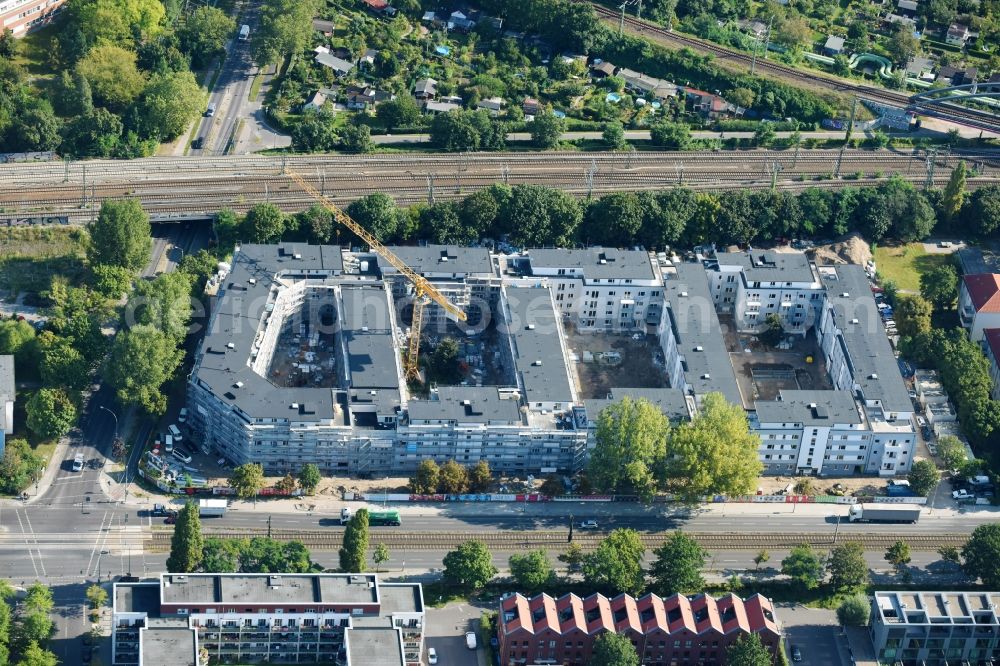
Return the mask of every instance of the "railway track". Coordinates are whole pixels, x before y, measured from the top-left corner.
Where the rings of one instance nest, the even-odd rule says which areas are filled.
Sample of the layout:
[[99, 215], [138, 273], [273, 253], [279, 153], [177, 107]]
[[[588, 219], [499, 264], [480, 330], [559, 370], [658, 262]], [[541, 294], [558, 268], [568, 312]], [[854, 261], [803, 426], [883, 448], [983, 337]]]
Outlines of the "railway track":
[[[786, 81], [792, 81], [807, 87], [820, 87], [834, 92], [855, 95], [861, 99], [905, 109], [911, 105], [909, 95], [887, 89], [864, 85], [825, 75], [819, 72], [800, 69], [758, 57], [756, 61], [756, 69]], [[710, 54], [720, 60], [739, 63], [749, 69], [752, 61], [751, 55], [704, 40], [671, 31], [652, 23], [626, 15], [624, 23], [631, 31], [645, 35], [653, 34], [659, 40], [698, 52]], [[972, 110], [948, 103], [935, 109], [921, 108], [917, 112], [957, 122], [980, 129], [995, 131], [1000, 129], [1000, 117], [989, 112]], [[587, 0], [576, 0], [580, 2], [589, 2], [601, 18], [618, 23], [622, 18], [618, 12]]]
[[[261, 201], [270, 201], [290, 212], [307, 208], [313, 201], [282, 172], [293, 169], [326, 194], [343, 205], [373, 192], [389, 193], [403, 206], [421, 201], [455, 199], [495, 183], [548, 185], [578, 196], [597, 195], [615, 191], [656, 190], [682, 184], [700, 190], [772, 187], [793, 191], [811, 186], [839, 187], [893, 174], [921, 183], [926, 183], [932, 163], [934, 184], [945, 182], [952, 167], [962, 158], [980, 173], [969, 181], [972, 188], [1000, 178], [1000, 151], [986, 150], [957, 152], [932, 158], [918, 152], [802, 150], [771, 151], [759, 150], [720, 152], [556, 153], [529, 156], [517, 153], [410, 156], [343, 156], [319, 155], [280, 157], [177, 158], [73, 163], [16, 164], [0, 166], [0, 225], [31, 217], [62, 216], [73, 222], [88, 221], [105, 198], [137, 197], [155, 220], [213, 214], [226, 206], [241, 212]], [[832, 179], [839, 166], [839, 174], [852, 180]]]
[[[836, 536], [831, 530], [825, 533], [776, 534], [716, 533], [702, 533], [684, 532], [708, 550], [742, 550], [753, 551], [763, 549], [786, 550], [805, 542], [818, 549], [826, 549], [847, 541], [857, 541], [870, 551], [884, 550], [899, 540], [906, 542], [915, 551], [935, 551], [944, 546], [962, 546], [968, 539], [968, 533], [925, 534], [853, 533]], [[383, 543], [391, 549], [424, 550], [443, 550], [455, 548], [464, 541], [472, 539], [483, 541], [491, 550], [508, 552], [539, 548], [561, 549], [567, 546], [567, 531], [511, 531], [428, 533], [371, 528], [371, 544]], [[299, 541], [312, 550], [338, 550], [342, 544], [343, 529], [323, 530], [272, 530], [271, 537], [280, 541]], [[144, 544], [145, 552], [168, 552], [173, 528], [156, 527]], [[267, 536], [267, 529], [216, 529], [205, 531], [206, 536], [238, 539]], [[575, 532], [574, 541], [586, 551], [593, 550], [606, 535], [593, 532]], [[658, 548], [673, 532], [666, 531], [640, 534], [646, 549]]]

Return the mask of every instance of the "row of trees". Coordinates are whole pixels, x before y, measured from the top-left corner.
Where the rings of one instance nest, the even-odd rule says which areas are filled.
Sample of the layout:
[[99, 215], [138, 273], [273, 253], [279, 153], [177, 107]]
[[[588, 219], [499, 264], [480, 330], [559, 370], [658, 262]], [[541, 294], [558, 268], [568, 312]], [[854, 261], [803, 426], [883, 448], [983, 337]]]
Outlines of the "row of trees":
[[595, 436], [596, 444], [590, 455], [588, 478], [598, 492], [633, 494], [648, 502], [659, 491], [671, 492], [684, 502], [696, 502], [713, 494], [742, 495], [752, 492], [762, 468], [758, 455], [759, 437], [750, 432], [745, 411], [727, 402], [721, 394], [711, 393], [704, 398], [699, 414], [693, 420], [674, 427], [661, 410], [648, 400], [626, 398], [605, 408], [598, 417]]
[[[591, 200], [578, 200], [564, 192], [541, 186], [496, 184], [475, 192], [460, 201], [442, 201], [399, 208], [388, 194], [374, 193], [352, 202], [345, 212], [386, 243], [400, 243], [423, 239], [438, 243], [466, 244], [486, 239], [505, 239], [518, 247], [567, 246], [579, 243], [622, 247], [640, 245], [649, 248], [708, 243], [745, 245], [774, 238], [836, 236], [857, 229], [873, 240], [891, 239], [914, 240], [927, 236], [936, 226], [936, 193], [921, 192], [903, 180], [891, 179], [875, 187], [847, 187], [834, 190], [809, 187], [800, 193], [762, 190], [735, 190], [719, 192], [698, 192], [682, 187], [658, 191], [613, 193]], [[215, 228], [224, 247], [238, 240], [257, 242], [300, 239], [318, 243], [347, 242], [326, 211], [317, 205], [298, 215], [286, 215], [270, 203], [256, 204], [244, 218], [226, 210], [218, 214]], [[1000, 220], [1000, 206], [994, 211]]]
[[469, 492], [484, 492], [490, 489], [492, 481], [491, 469], [486, 461], [481, 461], [471, 467], [466, 467], [453, 460], [449, 460], [440, 466], [434, 460], [425, 460], [420, 463], [415, 474], [409, 481], [409, 487], [412, 493], [419, 494], [433, 494], [437, 493], [458, 494]]
[[20, 601], [16, 601], [15, 589], [6, 581], [0, 580], [0, 663], [15, 666], [55, 666], [59, 663], [55, 655], [47, 649], [55, 628], [50, 616], [54, 608], [53, 594], [49, 588], [37, 582], [28, 587], [26, 593]]

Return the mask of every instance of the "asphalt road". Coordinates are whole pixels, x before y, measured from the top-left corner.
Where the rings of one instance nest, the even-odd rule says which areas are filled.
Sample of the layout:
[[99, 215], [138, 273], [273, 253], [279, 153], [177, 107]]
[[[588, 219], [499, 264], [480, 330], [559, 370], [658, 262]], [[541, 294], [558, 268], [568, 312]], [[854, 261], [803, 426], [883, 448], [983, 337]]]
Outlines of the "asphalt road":
[[[218, 80], [210, 95], [208, 105], [215, 104], [215, 114], [211, 117], [203, 116], [194, 136], [203, 141], [202, 148], [189, 150], [191, 156], [225, 155], [231, 141], [235, 140], [234, 136], [239, 120], [247, 115], [248, 98], [253, 79], [257, 69], [250, 56], [250, 43], [234, 37], [229, 44]], [[251, 25], [251, 33], [257, 27], [260, 3], [256, 1], [249, 3], [237, 18], [238, 27], [243, 24]]]

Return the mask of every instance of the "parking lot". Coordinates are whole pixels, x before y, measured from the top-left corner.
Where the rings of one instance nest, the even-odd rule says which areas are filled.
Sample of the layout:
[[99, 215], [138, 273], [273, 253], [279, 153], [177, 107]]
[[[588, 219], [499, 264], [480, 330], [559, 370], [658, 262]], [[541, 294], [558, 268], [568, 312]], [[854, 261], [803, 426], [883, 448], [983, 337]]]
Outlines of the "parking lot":
[[802, 660], [796, 663], [805, 666], [846, 666], [851, 663], [846, 641], [840, 637], [841, 629], [832, 610], [808, 608], [797, 604], [778, 604], [778, 618], [782, 622], [789, 651], [796, 645], [801, 652]]
[[481, 645], [474, 651], [467, 648], [464, 635], [468, 631], [477, 631], [482, 609], [463, 602], [463, 604], [451, 604], [444, 608], [428, 608], [425, 641], [428, 648], [433, 648], [437, 651], [439, 665], [483, 666], [487, 664], [486, 652]]

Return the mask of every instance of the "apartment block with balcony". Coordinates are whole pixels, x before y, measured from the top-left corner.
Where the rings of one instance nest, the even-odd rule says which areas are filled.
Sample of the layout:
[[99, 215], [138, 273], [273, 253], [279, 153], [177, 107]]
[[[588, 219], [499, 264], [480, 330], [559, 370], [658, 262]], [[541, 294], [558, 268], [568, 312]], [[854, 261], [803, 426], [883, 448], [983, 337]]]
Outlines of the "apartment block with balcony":
[[982, 341], [985, 329], [994, 328], [1000, 328], [1000, 274], [990, 273], [982, 273], [963, 276], [959, 286], [958, 312], [961, 323], [968, 330], [970, 339], [974, 341]]
[[716, 253], [717, 269], [710, 272], [712, 292], [717, 304], [727, 305], [731, 303], [737, 327], [742, 331], [759, 331], [766, 327], [766, 320], [771, 315], [779, 315], [786, 333], [804, 335], [814, 325], [823, 297], [823, 287], [815, 267], [804, 254], [755, 250], [745, 252]]
[[10, 29], [16, 37], [21, 37], [29, 32], [50, 22], [61, 8], [66, 0], [0, 0], [0, 30]]
[[870, 634], [879, 663], [928, 666], [946, 666], [950, 664], [968, 664], [983, 665], [996, 663], [1000, 658], [1000, 592], [894, 592], [876, 591], [872, 599]]
[[373, 574], [161, 574], [158, 580], [115, 584], [113, 607], [113, 665], [118, 666], [199, 666], [198, 653], [207, 652], [211, 663], [269, 662], [274, 663], [329, 663], [419, 666], [423, 649], [424, 609], [421, 584], [386, 584]]
[[624, 594], [611, 598], [597, 593], [584, 598], [571, 593], [558, 598], [543, 594], [528, 598], [518, 593], [502, 598], [497, 623], [499, 662], [502, 666], [514, 666], [524, 664], [562, 664], [568, 666], [584, 666], [590, 662], [595, 640], [607, 631], [629, 637], [643, 664], [650, 666], [690, 666], [726, 663], [726, 649], [741, 637], [755, 633], [774, 659], [780, 647], [780, 631], [773, 604], [766, 597], [755, 595], [745, 600], [731, 594], [716, 598], [705, 595], [660, 597], [651, 593], [639, 598]]

